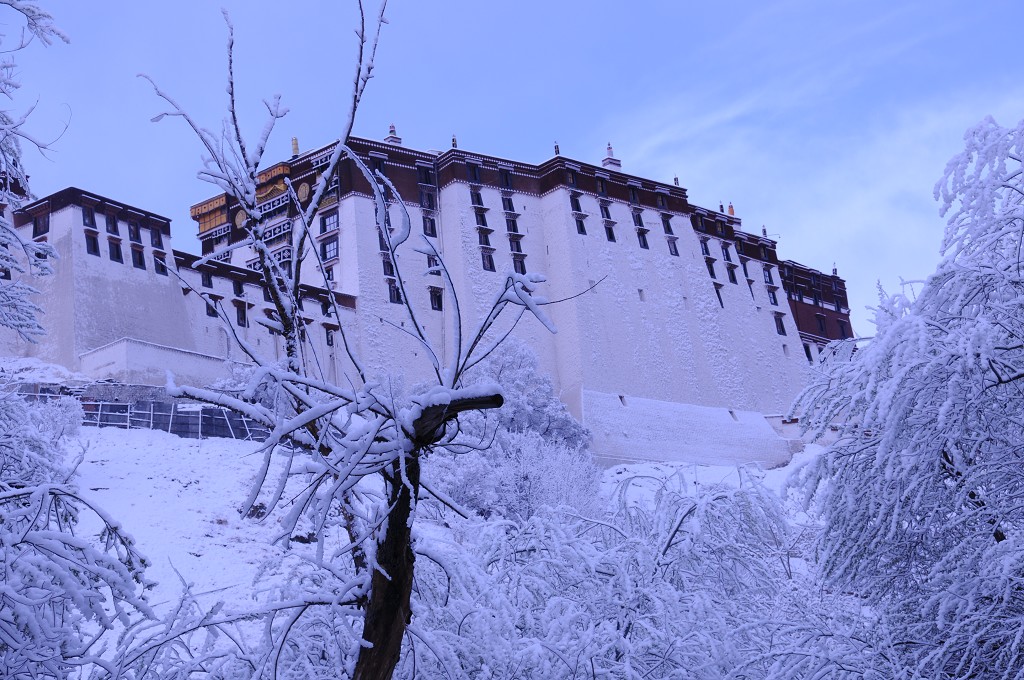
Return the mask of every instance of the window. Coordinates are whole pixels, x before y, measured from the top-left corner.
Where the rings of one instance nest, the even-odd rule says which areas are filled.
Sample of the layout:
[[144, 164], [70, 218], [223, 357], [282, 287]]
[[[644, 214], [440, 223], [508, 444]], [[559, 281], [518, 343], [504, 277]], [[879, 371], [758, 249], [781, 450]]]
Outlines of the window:
[[325, 329], [325, 338], [326, 346], [330, 347], [334, 347], [334, 330], [329, 328]]
[[386, 177], [385, 159], [375, 156], [371, 158], [371, 165], [375, 175], [379, 173], [379, 174]]
[[783, 315], [779, 314], [774, 315], [777, 333], [784, 336], [787, 335], [783, 319]]
[[814, 290], [812, 294], [813, 296], [813, 304], [816, 306], [821, 306], [821, 303], [820, 296], [817, 290]]
[[709, 274], [712, 279], [717, 279], [714, 267], [714, 261], [710, 259], [705, 260]]
[[474, 183], [480, 183], [480, 167], [475, 163], [467, 163], [466, 166], [467, 174], [467, 178], [469, 182]]
[[846, 322], [843, 320], [837, 320], [837, 323], [839, 331], [840, 338], [847, 339], [849, 336], [847, 329]]
[[510, 246], [510, 250], [514, 253], [522, 253], [522, 248], [520, 239], [509, 239]]
[[332, 316], [332, 306], [330, 301], [321, 301], [321, 314], [326, 317]]
[[769, 289], [767, 292], [770, 303], [774, 306], [778, 306], [778, 301], [776, 291]]
[[443, 311], [443, 292], [441, 288], [431, 287], [429, 289], [429, 293], [431, 309], [435, 311]]
[[471, 202], [473, 206], [479, 207], [483, 207], [484, 205], [482, 198], [482, 194], [476, 190], [471, 190], [470, 194], [471, 196]]
[[[389, 252], [388, 244], [385, 238], [382, 230], [378, 228], [378, 233], [379, 245], [381, 252]], [[426, 229], [426, 223], [425, 226]]]
[[508, 189], [512, 189], [513, 187], [511, 170], [502, 167], [499, 171], [499, 179], [500, 185], [504, 188]]
[[211, 273], [207, 272], [201, 272], [201, 283], [202, 287], [207, 288], [213, 288], [213, 278]]
[[691, 219], [692, 223], [694, 227], [701, 231], [706, 231], [706, 227], [705, 222], [703, 216], [699, 215], [693, 215]]
[[669, 215], [662, 215], [662, 222], [665, 235], [674, 235], [673, 229], [671, 223], [671, 219]]
[[389, 258], [383, 258], [382, 263], [383, 271], [385, 276], [394, 277], [395, 275], [395, 271], [394, 266], [392, 262]]
[[209, 317], [217, 317], [218, 313], [213, 303], [207, 300], [206, 305], [206, 315]]
[[727, 266], [727, 272], [728, 280], [733, 284], [738, 284], [737, 278], [735, 272], [735, 267]]
[[808, 362], [813, 364], [813, 359], [810, 346], [808, 343], [803, 343], [803, 346], [805, 353]]
[[160, 253], [154, 253], [154, 271], [159, 275], [167, 276], [168, 272], [167, 267], [164, 259], [164, 255]]
[[247, 312], [245, 304], [236, 305], [236, 319], [238, 327], [248, 327], [247, 318]]
[[701, 248], [702, 254], [706, 257], [710, 257], [710, 253], [708, 241], [707, 239], [703, 239], [699, 242], [701, 243]]
[[725, 243], [721, 243], [721, 248], [724, 261], [728, 262], [732, 262], [731, 254], [729, 249], [729, 245]]
[[516, 218], [506, 218], [506, 223], [507, 231], [511, 233], [518, 233], [518, 226]]
[[233, 291], [235, 296], [240, 296], [244, 295], [244, 287], [243, 282], [235, 280], [237, 281], [233, 281]]
[[764, 282], [769, 285], [774, 285], [774, 279], [773, 281], [772, 271], [770, 267], [764, 267]]
[[334, 266], [328, 266], [323, 268], [324, 279], [327, 281], [334, 281]]
[[575, 170], [571, 169], [566, 170], [565, 180], [567, 185], [575, 187], [577, 184], [577, 174]]
[[428, 274], [440, 276], [441, 274], [441, 265], [440, 261], [436, 256], [432, 255], [427, 255], [427, 262]]
[[602, 219], [611, 220], [610, 210], [607, 204], [602, 203], [600, 206], [600, 212]]
[[519, 257], [513, 256], [513, 267], [515, 272], [521, 275], [526, 275], [525, 259], [523, 257]]
[[716, 296], [721, 308], [724, 308], [724, 301], [721, 294], [721, 286], [718, 284], [714, 284]]
[[515, 211], [512, 199], [510, 196], [502, 196], [502, 206], [504, 211], [509, 212], [515, 212]]
[[607, 241], [611, 242], [615, 242], [616, 240], [614, 229], [612, 225], [606, 223], [605, 227], [606, 237]]
[[100, 252], [99, 243], [96, 234], [87, 232], [85, 235], [86, 250], [89, 255], [99, 256]]
[[476, 217], [476, 222], [477, 226], [486, 227], [487, 225], [486, 217], [485, 213], [479, 211], [475, 213]]
[[633, 224], [637, 227], [643, 227], [643, 223], [642, 214], [640, 211], [634, 211], [632, 214]]
[[161, 249], [163, 248], [162, 239], [162, 235], [159, 229], [155, 227], [150, 227], [150, 233], [151, 247]]
[[[436, 237], [437, 235], [436, 222], [433, 217], [423, 216], [422, 220], [423, 224], [423, 232], [425, 236]], [[381, 249], [386, 251], [386, 246]]]
[[90, 228], [95, 228], [96, 225], [95, 220], [95, 210], [91, 207], [83, 206], [82, 209], [83, 226]]
[[598, 177], [596, 180], [596, 186], [598, 195], [603, 196], [607, 196], [607, 181], [603, 178]]
[[121, 263], [123, 262], [123, 258], [120, 241], [110, 240], [108, 243], [108, 252], [110, 260]]
[[389, 295], [389, 302], [396, 304], [402, 304], [403, 301], [401, 291], [396, 281], [392, 279], [388, 279]]
[[658, 193], [656, 196], [656, 206], [660, 209], [667, 209], [667, 199], [664, 194]]
[[482, 229], [478, 231], [478, 241], [479, 245], [484, 246], [490, 246], [489, 234], [488, 230]]
[[760, 247], [761, 259], [764, 260], [769, 260], [769, 250], [768, 246], [763, 245]]
[[575, 220], [578, 234], [583, 235], [587, 233], [584, 220], [578, 217]]
[[630, 186], [628, 191], [629, 195], [629, 202], [634, 205], [639, 204], [639, 192], [636, 187]]
[[432, 210], [436, 209], [436, 197], [434, 193], [430, 191], [426, 191], [420, 190], [420, 206], [425, 209]]
[[116, 215], [108, 214], [106, 216], [106, 229], [107, 233], [118, 235], [118, 227]]
[[676, 241], [675, 239], [668, 239], [667, 241], [670, 254], [677, 257], [679, 256], [679, 253]]
[[132, 261], [133, 267], [138, 269], [145, 270], [146, 269], [144, 253], [141, 249], [133, 248], [131, 250]]
[[418, 182], [422, 184], [435, 185], [434, 170], [427, 167], [418, 167]]
[[337, 212], [331, 212], [320, 217], [320, 233], [324, 234], [337, 229], [339, 225], [339, 217]]
[[141, 230], [138, 222], [134, 221], [129, 221], [128, 226], [129, 240], [133, 243], [141, 243]]
[[573, 193], [570, 197], [570, 204], [572, 212], [583, 213], [579, 197], [579, 195]]
[[264, 301], [269, 302], [273, 302], [273, 299], [270, 286], [263, 286], [262, 289], [263, 297]]
[[482, 251], [482, 266], [484, 270], [494, 272], [495, 270], [495, 265], [493, 255], [490, 251]]
[[336, 259], [338, 256], [338, 236], [329, 238], [321, 243], [321, 259], [326, 262]]
[[720, 235], [723, 235], [725, 231], [723, 222], [716, 222], [716, 233]]
[[749, 279], [750, 277], [747, 266], [748, 259], [740, 257], [740, 263], [745, 277]]
[[822, 337], [827, 337], [827, 333], [826, 320], [823, 315], [816, 315], [816, 320], [819, 333]]
[[44, 215], [39, 215], [33, 218], [33, 238], [45, 235], [49, 230], [49, 214], [42, 214]]
[[649, 249], [649, 245], [648, 240], [646, 235], [648, 231], [641, 229], [637, 229], [637, 235], [639, 244], [642, 249]]

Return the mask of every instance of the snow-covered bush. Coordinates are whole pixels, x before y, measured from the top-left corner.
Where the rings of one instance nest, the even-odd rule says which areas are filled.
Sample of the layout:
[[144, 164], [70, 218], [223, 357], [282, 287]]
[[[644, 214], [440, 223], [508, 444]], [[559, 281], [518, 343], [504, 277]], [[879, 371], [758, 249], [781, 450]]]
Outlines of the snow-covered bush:
[[[70, 481], [74, 466], [65, 466], [66, 455], [61, 434], [74, 422], [74, 410], [62, 405], [28, 405], [16, 395], [0, 396], [0, 575], [0, 678], [64, 677], [75, 667], [90, 664], [101, 634], [117, 623], [129, 624], [132, 615], [150, 613], [143, 594], [145, 560], [114, 520], [81, 498]], [[86, 512], [88, 525], [99, 534], [97, 538], [75, 532]]]
[[1009, 130], [988, 119], [966, 133], [966, 150], [951, 161], [935, 193], [949, 219], [943, 243], [944, 258], [914, 299], [898, 296], [883, 299], [877, 314], [878, 334], [847, 361], [828, 364], [801, 403], [819, 433], [841, 416], [845, 423], [840, 438], [807, 474], [824, 526], [821, 544], [823, 574], [830, 587], [855, 593], [873, 608], [893, 645], [875, 652], [897, 670], [887, 677], [1019, 677], [1024, 674], [1021, 621], [1024, 616], [1024, 556], [1019, 539], [1024, 523], [1024, 391], [1024, 288], [1020, 244], [1024, 236], [1024, 122]]
[[675, 478], [652, 495], [627, 482], [620, 487], [615, 511], [602, 517], [585, 517], [570, 511], [545, 508], [517, 521], [500, 519], [453, 523], [447, 542], [434, 535], [428, 546], [419, 547], [421, 561], [409, 647], [400, 667], [400, 677], [687, 678], [762, 677], [770, 664], [762, 655], [770, 646], [771, 625], [749, 625], [753, 622], [773, 623], [792, 610], [810, 588], [808, 579], [793, 573], [789, 551], [795, 539], [775, 495], [745, 475], [739, 487], [695, 487]]
[[550, 378], [542, 373], [533, 350], [517, 339], [509, 339], [476, 367], [472, 375], [473, 381], [498, 383], [505, 398], [503, 407], [487, 414], [472, 412], [459, 417], [460, 434], [456, 445], [436, 452], [426, 463], [426, 479], [463, 507], [486, 518], [494, 514], [511, 519], [527, 519], [543, 506], [569, 506], [582, 514], [601, 513], [605, 510], [600, 491], [600, 473], [588, 449], [589, 432], [574, 419], [565, 406], [555, 395]]

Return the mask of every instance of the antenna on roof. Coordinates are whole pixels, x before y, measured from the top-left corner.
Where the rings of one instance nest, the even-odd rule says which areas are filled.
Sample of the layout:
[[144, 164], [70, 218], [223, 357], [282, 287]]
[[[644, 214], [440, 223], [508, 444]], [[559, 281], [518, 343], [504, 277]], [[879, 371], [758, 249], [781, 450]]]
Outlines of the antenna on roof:
[[452, 139], [452, 148], [458, 148], [457, 139], [456, 140], [456, 136], [453, 132]]

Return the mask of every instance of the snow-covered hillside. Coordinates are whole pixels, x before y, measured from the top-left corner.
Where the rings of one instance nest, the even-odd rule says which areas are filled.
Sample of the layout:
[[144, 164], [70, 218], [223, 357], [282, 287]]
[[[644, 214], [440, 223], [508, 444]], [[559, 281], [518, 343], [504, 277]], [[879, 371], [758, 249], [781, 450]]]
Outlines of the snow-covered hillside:
[[[209, 593], [209, 601], [222, 600], [242, 605], [250, 600], [261, 565], [284, 555], [284, 549], [272, 543], [281, 530], [274, 518], [243, 518], [238, 511], [247, 494], [261, 457], [254, 442], [213, 438], [204, 440], [184, 439], [160, 431], [84, 428], [68, 448], [72, 454], [84, 453], [77, 480], [81, 493], [119, 520], [152, 564], [146, 574], [158, 584], [149, 598], [158, 611], [176, 603], [182, 587], [181, 578], [192, 585], [197, 593]], [[606, 469], [602, 486], [605, 501], [610, 505], [620, 482], [631, 478], [633, 500], [651, 502], [666, 481], [680, 474], [690, 493], [697, 494], [702, 486], [737, 485], [741, 468], [735, 466], [658, 463], [638, 463]], [[794, 466], [811, 456], [817, 447], [812, 446], [790, 466], [759, 473], [767, 487], [779, 492]], [[301, 553], [310, 548], [294, 541], [290, 549]]]

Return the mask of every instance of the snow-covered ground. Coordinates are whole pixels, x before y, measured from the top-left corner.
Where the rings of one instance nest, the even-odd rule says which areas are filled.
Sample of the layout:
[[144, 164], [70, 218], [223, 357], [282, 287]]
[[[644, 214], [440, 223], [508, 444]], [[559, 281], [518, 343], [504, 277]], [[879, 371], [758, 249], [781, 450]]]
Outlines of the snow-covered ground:
[[[81, 493], [120, 521], [152, 564], [146, 574], [158, 584], [149, 600], [158, 611], [176, 601], [182, 587], [178, 574], [199, 593], [208, 593], [211, 599], [241, 602], [249, 598], [260, 566], [283, 549], [271, 544], [280, 529], [274, 521], [240, 517], [238, 510], [250, 489], [251, 480], [262, 459], [257, 443], [225, 439], [187, 440], [160, 431], [84, 428], [69, 447], [70, 454], [84, 453], [77, 480]], [[735, 465], [700, 465], [681, 463], [635, 463], [606, 470], [604, 487], [609, 494], [623, 480], [633, 476], [636, 494], [652, 493], [662, 480], [679, 473], [687, 485], [736, 484], [740, 473]], [[786, 467], [760, 472], [765, 486], [780, 491], [793, 468], [814, 455], [817, 447], [811, 446]], [[293, 544], [293, 549], [303, 550], [302, 544]]]

